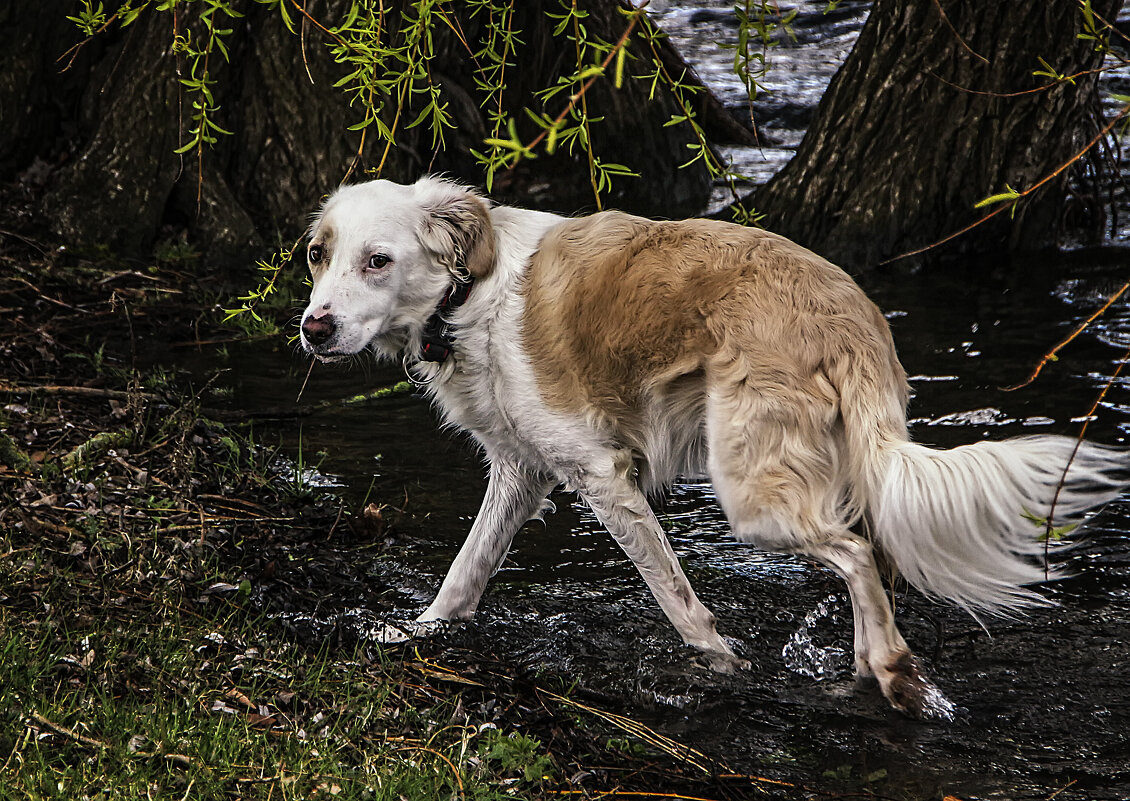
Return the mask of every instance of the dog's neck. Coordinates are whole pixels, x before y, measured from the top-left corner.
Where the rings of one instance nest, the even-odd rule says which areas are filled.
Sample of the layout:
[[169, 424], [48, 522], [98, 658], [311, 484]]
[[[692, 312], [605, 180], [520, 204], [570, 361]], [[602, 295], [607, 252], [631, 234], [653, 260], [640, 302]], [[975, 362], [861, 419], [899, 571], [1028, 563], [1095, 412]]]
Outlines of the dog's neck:
[[453, 353], [455, 338], [452, 324], [445, 315], [450, 314], [467, 300], [475, 279], [463, 269], [459, 269], [440, 302], [425, 324], [421, 340], [420, 361], [439, 363], [443, 362]]

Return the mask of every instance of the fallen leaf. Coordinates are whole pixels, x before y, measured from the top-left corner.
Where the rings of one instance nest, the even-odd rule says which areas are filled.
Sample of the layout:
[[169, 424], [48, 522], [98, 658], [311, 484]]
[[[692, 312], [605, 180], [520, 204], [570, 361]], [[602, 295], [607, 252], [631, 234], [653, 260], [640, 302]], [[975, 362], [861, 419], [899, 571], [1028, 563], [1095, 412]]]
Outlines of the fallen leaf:
[[233, 688], [226, 693], [224, 697], [237, 702], [254, 712], [259, 708], [250, 700], [248, 696], [237, 689]]

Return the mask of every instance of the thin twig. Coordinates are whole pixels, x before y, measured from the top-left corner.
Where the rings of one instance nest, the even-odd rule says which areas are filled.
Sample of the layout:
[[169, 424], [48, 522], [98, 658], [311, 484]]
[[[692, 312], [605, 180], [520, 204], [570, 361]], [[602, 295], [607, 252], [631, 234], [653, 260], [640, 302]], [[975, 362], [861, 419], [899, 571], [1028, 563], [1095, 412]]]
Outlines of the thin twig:
[[570, 96], [568, 104], [554, 120], [551, 125], [543, 129], [523, 150], [527, 151], [531, 150], [547, 137], [550, 131], [556, 128], [575, 107], [578, 102], [582, 99], [597, 79], [603, 75], [604, 71], [621, 49], [625, 47], [641, 16], [645, 12], [646, 2], [636, 7], [630, 15], [630, 22], [621, 36], [610, 50], [600, 66], [600, 71], [593, 75], [583, 84], [579, 90]]
[[305, 1], [301, 4], [296, 0], [289, 0], [295, 9], [306, 19], [325, 34], [331, 38], [338, 44], [351, 50], [357, 52], [355, 47], [351, 46], [347, 40], [327, 28], [308, 12], [305, 7]]
[[[587, 95], [582, 94], [580, 99], [581, 105], [581, 121], [584, 131], [585, 141], [590, 144], [586, 149], [587, 163], [591, 187], [593, 191], [596, 210], [600, 212], [603, 208], [596, 170], [596, 164], [592, 141], [587, 100]], [[572, 21], [573, 27], [577, 70], [579, 75], [583, 69], [582, 55], [582, 40], [577, 2], [579, 0], [572, 0]]]
[[311, 84], [315, 84], [308, 61], [306, 49], [306, 28], [309, 16], [306, 11], [306, 0], [303, 0], [303, 4], [301, 8], [303, 15], [299, 33], [299, 40], [303, 63], [307, 76]]
[[344, 503], [339, 506], [339, 509], [337, 515], [326, 536], [326, 540], [329, 541], [332, 537], [343, 515], [345, 507]]
[[470, 45], [459, 21], [457, 17], [452, 20], [447, 10], [441, 6], [436, 9], [442, 20], [452, 31], [459, 40], [474, 64], [476, 71], [482, 72], [482, 67], [473, 49]]
[[[27, 728], [22, 739], [17, 740], [4, 763], [0, 768], [0, 775], [6, 771], [13, 760], [27, 743], [31, 735], [31, 729]], [[8, 555], [14, 552], [10, 551]]]
[[35, 292], [39, 298], [66, 309], [72, 311], [84, 314], [90, 314], [89, 310], [81, 309], [71, 305], [61, 300], [52, 297], [46, 294], [36, 286], [25, 278], [18, 276], [13, 276], [12, 280], [23, 284]]
[[1128, 281], [1116, 292], [1095, 312], [1082, 323], [1068, 336], [1056, 345], [1043, 356], [1027, 379], [1020, 383], [1009, 387], [1001, 387], [1002, 391], [1014, 391], [1027, 386], [1035, 380], [1047, 363], [1056, 359], [1059, 351], [1071, 342], [1099, 317], [1130, 288], [1130, 281]]
[[987, 64], [990, 63], [988, 59], [973, 50], [962, 37], [949, 19], [942, 7], [939, 0], [934, 0], [934, 4], [942, 20], [950, 30], [960, 45], [972, 55]]
[[65, 66], [60, 69], [60, 73], [68, 71], [72, 66], [80, 50], [97, 36], [105, 31], [118, 19], [120, 12], [110, 17], [91, 35], [71, 47], [56, 59], [56, 63], [60, 62], [70, 54], [70, 58]]
[[1074, 83], [1074, 79], [1094, 74], [1096, 75], [1125, 67], [1122, 63], [1085, 70], [1069, 75], [1064, 75], [1060, 79], [1029, 89], [1012, 92], [996, 92], [985, 90], [976, 90], [950, 81], [927, 69], [926, 74], [948, 86], [964, 93], [973, 95], [1004, 99], [1014, 98], [1048, 91], [1065, 83]]
[[1084, 440], [1085, 433], [1099, 406], [1117, 379], [1130, 356], [1130, 346], [1118, 362], [1116, 368], [1092, 405], [1084, 419], [1071, 454], [1062, 472], [1045, 521], [1045, 573], [1048, 573], [1047, 562], [1047, 557], [1054, 531], [1053, 519], [1057, 503], [1066, 481], [1067, 474]]
[[311, 359], [309, 367], [295, 401], [296, 404], [300, 402], [315, 365], [318, 361]]
[[118, 400], [138, 399], [153, 402], [164, 403], [168, 400], [161, 396], [153, 394], [92, 387], [56, 385], [17, 385], [0, 383], [0, 392], [17, 395], [39, 393], [51, 395], [71, 395]]
[[539, 688], [539, 692], [557, 701], [597, 716], [623, 730], [640, 738], [668, 754], [709, 775], [713, 771], [707, 766], [711, 759], [697, 750], [665, 736], [630, 718], [589, 706], [570, 698], [559, 695], [551, 691]]
[[37, 712], [33, 712], [29, 718], [36, 723], [48, 728], [55, 732], [85, 745], [102, 749], [106, 749], [110, 748], [108, 743], [83, 735], [58, 723], [53, 722]]
[[1130, 113], [1130, 104], [1122, 107], [1109, 123], [1077, 153], [1039, 181], [996, 209], [974, 222], [924, 247], [898, 255], [881, 262], [881, 267], [899, 260], [922, 254], [954, 239], [983, 224], [1004, 210], [1014, 208], [1021, 200], [1039, 189], [1047, 183], [1057, 177], [1074, 164], [1108, 135], [1115, 126]]
[[592, 794], [586, 790], [546, 790], [548, 794], [560, 796], [577, 795], [582, 795], [586, 797], [594, 797], [598, 799], [613, 798], [649, 798], [672, 799], [676, 801], [715, 801], [717, 800], [698, 796], [692, 796], [669, 792], [659, 792], [631, 791], [615, 789], [605, 792], [599, 792]]
[[1059, 795], [1077, 783], [1078, 779], [1073, 779], [1047, 797], [1046, 801], [1052, 801]]
[[4, 229], [0, 229], [0, 236], [5, 236], [20, 240], [26, 245], [39, 251], [40, 254], [46, 256], [47, 250], [40, 244], [20, 234], [10, 230]]
[[459, 797], [464, 799], [464, 787], [461, 775], [456, 765], [447, 757], [439, 751], [423, 745], [417, 745], [394, 749], [397, 751], [424, 751], [432, 754], [438, 757], [447, 764], [456, 778]]

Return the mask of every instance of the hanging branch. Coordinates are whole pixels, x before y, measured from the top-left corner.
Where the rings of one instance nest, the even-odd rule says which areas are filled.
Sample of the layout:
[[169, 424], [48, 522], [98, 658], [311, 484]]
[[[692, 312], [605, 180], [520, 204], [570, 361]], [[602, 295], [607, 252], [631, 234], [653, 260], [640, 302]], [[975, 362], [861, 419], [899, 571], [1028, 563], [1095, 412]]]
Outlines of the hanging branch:
[[1119, 289], [1094, 313], [1068, 336], [1056, 345], [1044, 355], [1027, 379], [1016, 385], [1001, 388], [1002, 391], [1014, 391], [1027, 386], [1035, 380], [1048, 362], [1057, 360], [1057, 355], [1060, 350], [1072, 341], [1087, 328], [1127, 291], [1130, 286], [1130, 280]]
[[903, 259], [913, 257], [937, 248], [982, 225], [1005, 210], [1014, 210], [1019, 202], [1061, 174], [1081, 159], [1110, 133], [1118, 123], [1130, 115], [1130, 103], [1128, 103], [1077, 153], [1039, 181], [1021, 192], [1008, 187], [1006, 192], [993, 195], [978, 202], [974, 207], [981, 208], [1000, 203], [1004, 204], [971, 224], [932, 243], [921, 248], [898, 255], [880, 262], [881, 267]]
[[1054, 526], [1054, 516], [1058, 500], [1066, 482], [1067, 475], [1080, 447], [1083, 443], [1087, 428], [1105, 397], [1118, 378], [1124, 366], [1130, 358], [1130, 346], [1118, 362], [1116, 368], [1112, 374], [1085, 416], [1071, 454], [1061, 474], [1046, 518], [1043, 522], [1045, 530], [1043, 537], [1045, 549], [1045, 579], [1050, 575], [1049, 564], [1051, 541], [1061, 535], [1063, 531], [1058, 532]]

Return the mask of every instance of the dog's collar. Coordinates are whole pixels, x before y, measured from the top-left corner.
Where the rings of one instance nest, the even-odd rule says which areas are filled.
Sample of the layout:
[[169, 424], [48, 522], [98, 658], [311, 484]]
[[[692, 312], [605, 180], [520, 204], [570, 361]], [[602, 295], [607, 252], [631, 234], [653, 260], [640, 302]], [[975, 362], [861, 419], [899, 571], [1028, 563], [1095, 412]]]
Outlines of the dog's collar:
[[424, 326], [420, 356], [420, 361], [442, 363], [452, 354], [455, 338], [450, 321], [444, 317], [445, 313], [455, 310], [466, 301], [474, 282], [474, 278], [464, 270], [460, 270], [439, 304]]

